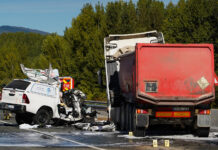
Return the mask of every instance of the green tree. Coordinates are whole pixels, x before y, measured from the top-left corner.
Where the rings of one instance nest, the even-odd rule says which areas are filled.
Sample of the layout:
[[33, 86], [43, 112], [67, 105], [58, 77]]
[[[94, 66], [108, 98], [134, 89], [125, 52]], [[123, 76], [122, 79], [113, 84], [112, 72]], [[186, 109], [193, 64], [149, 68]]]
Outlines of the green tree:
[[65, 32], [65, 38], [68, 42], [70, 46], [72, 53], [72, 71], [73, 69], [72, 75], [75, 79], [76, 87], [80, 89], [86, 93], [89, 99], [101, 99], [105, 97], [105, 89], [102, 90], [97, 83], [97, 73], [96, 73], [99, 68], [103, 68], [104, 64], [103, 53], [103, 38], [105, 35], [104, 31], [106, 28], [104, 10], [103, 6], [99, 4], [94, 8], [90, 4], [86, 4], [81, 11], [80, 15], [75, 19], [73, 19], [72, 23], [72, 27], [68, 28]]
[[124, 2], [122, 3], [121, 18], [121, 33], [132, 33], [136, 32], [137, 22], [136, 11], [135, 6], [131, 0], [128, 2], [130, 3]]
[[122, 5], [123, 1], [117, 1], [115, 2], [108, 2], [106, 8], [106, 22], [108, 34], [116, 34], [121, 33], [122, 29], [121, 15]]
[[42, 54], [40, 57], [41, 60], [39, 61], [44, 61], [45, 63], [47, 59], [47, 63], [44, 64], [46, 64], [48, 69], [48, 64], [51, 63], [53, 67], [53, 68], [57, 68], [59, 71], [60, 75], [65, 76], [69, 75], [71, 70], [71, 56], [72, 54], [69, 45], [66, 40], [62, 37], [56, 34], [50, 34], [52, 35], [48, 35], [46, 39], [43, 41], [42, 48]]
[[20, 64], [22, 63], [30, 67], [33, 67], [35, 61], [39, 56], [41, 52], [41, 46], [42, 42], [45, 37], [45, 36], [39, 34], [31, 33], [25, 33], [19, 32], [21, 33], [4, 33], [0, 34], [0, 85], [5, 84], [7, 84], [11, 80], [15, 78], [24, 78], [24, 76], [22, 72], [21, 73]]

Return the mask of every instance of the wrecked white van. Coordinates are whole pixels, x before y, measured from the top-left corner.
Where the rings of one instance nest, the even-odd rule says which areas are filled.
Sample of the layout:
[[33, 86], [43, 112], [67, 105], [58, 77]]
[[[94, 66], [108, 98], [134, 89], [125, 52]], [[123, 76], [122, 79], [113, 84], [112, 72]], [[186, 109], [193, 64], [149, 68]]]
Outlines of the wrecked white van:
[[[82, 102], [86, 97], [84, 93], [79, 90], [72, 89], [64, 92], [60, 96], [60, 83], [55, 79], [50, 77], [51, 68], [44, 72], [50, 72], [44, 75], [48, 77], [41, 80], [34, 80], [39, 78], [43, 74], [36, 73], [34, 69], [29, 70], [21, 66], [22, 69], [27, 76], [31, 76], [32, 77], [26, 80], [24, 79], [16, 79], [4, 87], [2, 91], [2, 97], [0, 101], [0, 109], [8, 110], [16, 114], [15, 117], [17, 123], [19, 124], [26, 123], [30, 124], [32, 123], [36, 124], [43, 125], [49, 124], [50, 120], [62, 120], [70, 122], [75, 122], [83, 120], [86, 117], [94, 117], [97, 112], [92, 112], [90, 108], [85, 106]], [[33, 78], [32, 74], [35, 74], [36, 78]], [[27, 75], [28, 70], [31, 73]]]

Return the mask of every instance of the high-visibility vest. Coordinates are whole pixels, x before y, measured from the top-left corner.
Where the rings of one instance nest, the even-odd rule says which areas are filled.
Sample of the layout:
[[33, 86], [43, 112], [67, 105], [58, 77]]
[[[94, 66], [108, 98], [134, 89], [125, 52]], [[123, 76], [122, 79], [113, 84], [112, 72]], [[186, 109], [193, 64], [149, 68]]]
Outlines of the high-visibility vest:
[[74, 88], [74, 81], [72, 77], [59, 77], [59, 81], [61, 82], [62, 87], [61, 87], [63, 92]]

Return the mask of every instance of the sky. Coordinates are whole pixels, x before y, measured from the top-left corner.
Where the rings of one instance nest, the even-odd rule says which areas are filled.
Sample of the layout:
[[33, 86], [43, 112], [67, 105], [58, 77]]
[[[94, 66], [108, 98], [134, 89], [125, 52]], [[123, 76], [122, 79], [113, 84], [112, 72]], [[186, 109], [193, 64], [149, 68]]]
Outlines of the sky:
[[[35, 29], [51, 33], [55, 32], [60, 35], [63, 35], [66, 27], [70, 27], [71, 26], [72, 18], [75, 18], [80, 12], [80, 11], [84, 4], [89, 3], [93, 4], [94, 5], [99, 2], [104, 4], [105, 5], [110, 1], [117, 1], [115, 0], [0, 0], [0, 26], [5, 25], [24, 27], [28, 28]], [[166, 6], [170, 1], [174, 2], [175, 3], [179, 2], [177, 1], [179, 0], [159, 0], [164, 2]], [[135, 3], [139, 0], [131, 0]], [[127, 1], [129, 0], [125, 0], [123, 1]]]

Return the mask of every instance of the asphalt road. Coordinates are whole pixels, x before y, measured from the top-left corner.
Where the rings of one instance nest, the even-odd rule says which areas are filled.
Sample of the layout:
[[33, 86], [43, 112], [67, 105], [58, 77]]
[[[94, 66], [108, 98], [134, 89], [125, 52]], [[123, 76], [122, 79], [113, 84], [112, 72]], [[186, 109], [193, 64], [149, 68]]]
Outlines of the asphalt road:
[[[48, 150], [67, 149], [108, 149], [131, 149], [142, 150], [146, 149], [177, 150], [190, 149], [203, 150], [207, 149], [216, 150], [218, 149], [218, 128], [214, 127], [211, 131], [209, 138], [200, 138], [195, 136], [190, 130], [186, 129], [182, 129], [178, 127], [168, 126], [154, 126], [149, 129], [147, 137], [139, 138], [133, 136], [129, 136], [128, 133], [115, 131], [116, 132], [99, 132], [83, 131], [79, 130], [72, 126], [63, 126], [44, 128], [28, 129], [24, 130], [19, 128], [15, 121], [13, 117], [9, 120], [2, 120], [2, 116], [0, 113], [0, 149], [9, 150], [13, 149], [16, 150], [37, 150], [42, 149]], [[153, 140], [157, 140], [158, 144], [158, 148], [153, 148]], [[164, 147], [165, 140], [169, 140], [170, 144], [170, 147]]]

